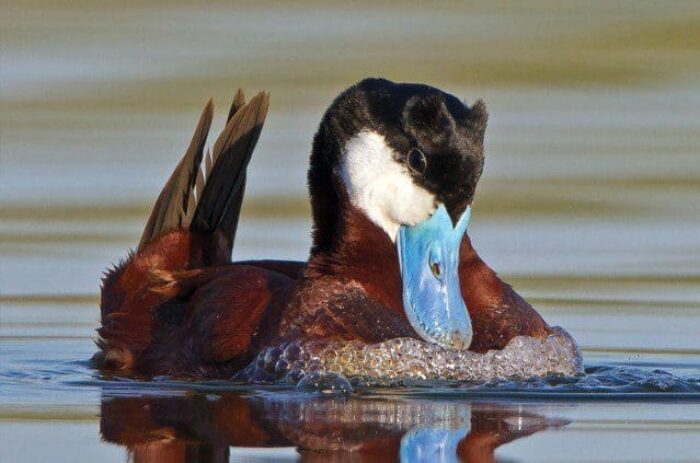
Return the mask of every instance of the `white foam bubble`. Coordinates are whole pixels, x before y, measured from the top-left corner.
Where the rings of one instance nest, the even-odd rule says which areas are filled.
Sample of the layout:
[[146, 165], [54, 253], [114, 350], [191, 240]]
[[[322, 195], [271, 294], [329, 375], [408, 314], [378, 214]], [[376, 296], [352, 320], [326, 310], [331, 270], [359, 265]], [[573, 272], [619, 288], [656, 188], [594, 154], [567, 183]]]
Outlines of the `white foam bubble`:
[[398, 338], [375, 344], [366, 344], [355, 341], [346, 341], [291, 343], [265, 349], [235, 378], [248, 381], [283, 382], [296, 383], [312, 372], [335, 372], [348, 378], [373, 381], [412, 380], [431, 380], [436, 379], [481, 382], [503, 379], [522, 379], [546, 376], [552, 374], [575, 375], [583, 372], [581, 355], [574, 339], [563, 329], [555, 326], [554, 333], [545, 338], [521, 337], [513, 338], [503, 350], [494, 350], [481, 354], [469, 351], [454, 350], [412, 338]]

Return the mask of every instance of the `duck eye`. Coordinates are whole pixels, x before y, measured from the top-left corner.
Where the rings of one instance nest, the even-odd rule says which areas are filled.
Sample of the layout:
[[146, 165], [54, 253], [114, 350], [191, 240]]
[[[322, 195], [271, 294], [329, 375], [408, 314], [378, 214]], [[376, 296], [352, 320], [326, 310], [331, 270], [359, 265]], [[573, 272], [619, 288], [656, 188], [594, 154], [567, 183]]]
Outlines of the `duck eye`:
[[414, 148], [408, 153], [407, 160], [408, 165], [411, 170], [417, 173], [421, 174], [425, 173], [427, 165], [427, 161], [425, 155], [420, 149]]

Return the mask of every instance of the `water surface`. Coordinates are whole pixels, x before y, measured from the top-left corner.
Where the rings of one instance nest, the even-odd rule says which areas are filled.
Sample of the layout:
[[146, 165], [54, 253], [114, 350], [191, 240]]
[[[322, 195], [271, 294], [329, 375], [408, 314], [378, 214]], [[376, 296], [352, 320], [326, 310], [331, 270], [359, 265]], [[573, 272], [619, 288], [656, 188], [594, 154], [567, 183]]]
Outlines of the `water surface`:
[[[319, 3], [215, 5], [205, 9], [182, 3], [135, 2], [120, 6], [31, 2], [3, 2], [0, 133], [0, 441], [0, 461], [146, 461], [154, 455], [185, 456], [191, 461], [327, 461], [329, 451], [338, 457], [380, 461], [405, 455], [457, 455], [477, 461], [493, 452], [499, 461], [693, 461], [700, 453], [700, 209], [696, 203], [700, 193], [700, 11], [696, 2], [617, 2], [593, 8], [581, 2], [518, 2], [399, 10], [379, 1], [359, 8], [334, 7]], [[472, 384], [455, 382], [396, 383], [393, 388], [356, 387], [354, 395], [339, 397], [298, 391], [292, 386], [244, 386], [226, 382], [194, 384], [159, 381], [148, 383], [103, 377], [89, 367], [98, 315], [98, 285], [101, 272], [136, 244], [150, 206], [186, 144], [202, 104], [212, 95], [222, 109], [237, 86], [272, 90], [271, 114], [250, 167], [249, 187], [234, 255], [238, 259], [267, 257], [305, 259], [310, 242], [305, 177], [311, 136], [324, 108], [338, 91], [363, 76], [380, 74], [397, 80], [426, 81], [473, 100], [484, 97], [490, 112], [486, 167], [473, 212], [471, 237], [480, 254], [554, 325], [564, 326], [579, 341], [587, 374], [580, 377]]]

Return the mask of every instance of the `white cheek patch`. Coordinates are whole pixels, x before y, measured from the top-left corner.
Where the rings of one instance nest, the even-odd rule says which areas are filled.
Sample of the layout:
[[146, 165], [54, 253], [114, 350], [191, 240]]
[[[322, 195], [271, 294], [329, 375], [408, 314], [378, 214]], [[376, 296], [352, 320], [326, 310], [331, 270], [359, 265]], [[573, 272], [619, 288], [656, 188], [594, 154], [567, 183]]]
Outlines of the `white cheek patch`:
[[383, 136], [373, 131], [361, 131], [347, 142], [342, 154], [339, 173], [343, 181], [352, 204], [366, 213], [368, 217], [388, 234], [391, 240], [395, 241], [400, 224], [414, 225], [429, 217], [435, 211], [436, 205], [435, 195], [414, 183], [406, 166], [394, 159], [394, 152], [388, 145]]

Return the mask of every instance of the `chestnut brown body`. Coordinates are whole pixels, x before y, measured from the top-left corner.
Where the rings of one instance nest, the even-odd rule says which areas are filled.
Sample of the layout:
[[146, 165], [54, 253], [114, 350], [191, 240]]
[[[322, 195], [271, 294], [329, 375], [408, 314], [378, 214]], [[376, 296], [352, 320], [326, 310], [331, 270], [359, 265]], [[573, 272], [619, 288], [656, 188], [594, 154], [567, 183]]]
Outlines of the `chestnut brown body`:
[[[122, 396], [103, 398], [100, 412], [100, 433], [106, 442], [127, 447], [134, 463], [227, 462], [231, 460], [231, 447], [256, 448], [296, 447], [302, 462], [348, 461], [385, 463], [401, 461], [402, 440], [407, 434], [420, 429], [442, 430], [463, 433], [453, 454], [445, 453], [445, 457], [465, 462], [496, 462], [495, 451], [499, 446], [544, 430], [561, 428], [569, 423], [565, 420], [539, 415], [536, 408], [531, 406], [435, 400], [429, 402], [350, 397], [340, 401], [332, 397], [307, 396], [295, 399], [239, 395], [228, 392], [218, 392], [215, 401], [207, 394], [190, 394], [178, 397], [142, 397]], [[454, 418], [446, 421], [446, 411]]]
[[[342, 144], [367, 125], [393, 140], [386, 153], [422, 149], [423, 174], [402, 164], [411, 161], [406, 156], [387, 159], [410, 178], [404, 184], [450, 206], [451, 213], [460, 214], [471, 202], [483, 162], [483, 136], [487, 116], [482, 101], [469, 108], [456, 99], [431, 87], [414, 84], [396, 84], [380, 79], [368, 79], [342, 93], [326, 113], [314, 141], [308, 180], [314, 220], [313, 244], [308, 262], [262, 261], [230, 262], [246, 178], [246, 169], [267, 112], [268, 95], [260, 93], [246, 105], [241, 91], [234, 98], [226, 126], [214, 144], [211, 155], [204, 156], [203, 150], [212, 116], [212, 104], [206, 106], [190, 146], [165, 186], [154, 207], [137, 251], [108, 273], [103, 282], [98, 344], [101, 350], [95, 358], [101, 368], [132, 375], [164, 375], [199, 378], [228, 378], [247, 365], [262, 348], [290, 341], [319, 340], [356, 340], [373, 343], [399, 337], [418, 337], [407, 318], [402, 301], [402, 282], [396, 248], [387, 231], [351, 201], [338, 173], [338, 163], [343, 154]], [[466, 234], [461, 245], [459, 271], [461, 292], [472, 320], [473, 334], [471, 349], [478, 352], [503, 348], [515, 335], [545, 336], [551, 331], [536, 311], [480, 259]]]
[[[281, 261], [253, 261], [198, 267], [199, 249], [207, 238], [180, 231], [163, 236], [110, 273], [104, 283], [102, 298], [102, 326], [99, 330], [102, 353], [99, 357], [104, 367], [138, 375], [164, 375], [226, 379], [245, 366], [261, 348], [292, 340], [331, 339], [359, 340], [372, 343], [399, 337], [417, 337], [403, 312], [400, 276], [395, 248], [383, 232], [359, 213], [347, 231], [351, 236], [342, 248], [331, 254], [317, 254], [308, 263]], [[462, 293], [472, 320], [475, 335], [470, 349], [479, 352], [503, 348], [515, 335], [546, 336], [551, 331], [536, 311], [485, 264], [465, 236], [461, 249], [460, 277]]]

